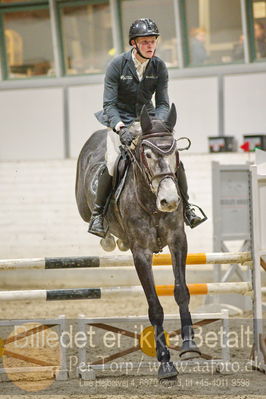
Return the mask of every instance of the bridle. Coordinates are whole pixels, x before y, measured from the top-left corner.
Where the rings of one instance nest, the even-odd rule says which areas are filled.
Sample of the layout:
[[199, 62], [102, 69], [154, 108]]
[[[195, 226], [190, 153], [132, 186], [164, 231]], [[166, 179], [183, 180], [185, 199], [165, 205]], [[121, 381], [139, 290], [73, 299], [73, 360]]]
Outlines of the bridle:
[[[136, 199], [140, 207], [149, 215], [155, 215], [159, 213], [157, 206], [152, 206], [152, 209], [147, 207], [140, 199], [136, 189], [137, 173], [137, 169], [138, 169], [146, 182], [152, 194], [157, 198], [158, 192], [162, 181], [167, 178], [171, 178], [177, 186], [177, 177], [176, 173], [163, 172], [153, 175], [149, 167], [145, 153], [145, 146], [162, 155], [169, 155], [176, 151], [176, 172], [180, 164], [178, 151], [188, 150], [191, 144], [190, 140], [186, 137], [182, 137], [176, 140], [171, 132], [168, 129], [168, 131], [145, 134], [138, 137], [140, 141], [134, 150], [132, 150], [128, 147], [124, 150], [129, 154], [133, 167], [134, 188], [136, 196]], [[159, 147], [158, 142], [155, 138], [171, 138], [170, 145], [166, 148]], [[177, 142], [183, 139], [188, 140], [188, 145], [185, 147], [177, 150]], [[156, 177], [162, 177], [158, 185], [157, 190], [154, 189], [152, 182]], [[157, 229], [158, 225], [155, 226]]]
[[[153, 175], [149, 167], [146, 155], [145, 154], [145, 147], [152, 149], [154, 153], [164, 156], [168, 156], [174, 153], [176, 151], [176, 166], [178, 169], [179, 165], [179, 155], [176, 149], [176, 141], [171, 133], [152, 133], [141, 137], [141, 142], [139, 148], [139, 153], [141, 162], [146, 178], [151, 190], [151, 191], [155, 192], [152, 183], [156, 178], [161, 177], [161, 181], [166, 178], [170, 178], [176, 182], [176, 178], [175, 173], [171, 172], [161, 172]], [[165, 148], [160, 147], [155, 141], [152, 140], [155, 138], [171, 138], [171, 144]]]
[[[131, 149], [127, 149], [132, 159], [134, 165], [136, 165], [139, 170], [146, 181], [151, 191], [156, 195], [158, 191], [160, 184], [165, 178], [171, 178], [175, 183], [177, 179], [175, 173], [171, 172], [161, 172], [156, 174], [152, 174], [145, 153], [145, 147], [152, 149], [152, 151], [160, 155], [164, 156], [168, 156], [176, 152], [176, 168], [180, 167], [179, 166], [179, 154], [176, 149], [177, 145], [172, 133], [168, 132], [159, 132], [147, 134], [140, 136], [140, 142], [137, 146], [135, 151], [138, 151], [138, 157], [140, 161], [137, 160], [137, 158]], [[154, 179], [159, 178], [158, 177], [162, 178], [156, 191], [152, 185]], [[166, 146], [161, 139], [166, 139], [170, 139]], [[134, 170], [134, 178], [136, 173], [136, 169], [133, 165]]]

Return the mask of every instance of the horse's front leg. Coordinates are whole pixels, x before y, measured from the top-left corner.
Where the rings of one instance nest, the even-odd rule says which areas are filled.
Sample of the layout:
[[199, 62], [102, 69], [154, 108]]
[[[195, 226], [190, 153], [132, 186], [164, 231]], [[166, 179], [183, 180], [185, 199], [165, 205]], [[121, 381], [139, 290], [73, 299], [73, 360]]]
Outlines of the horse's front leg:
[[193, 358], [198, 357], [202, 354], [194, 341], [194, 332], [192, 326], [192, 322], [191, 315], [189, 309], [190, 294], [186, 283], [185, 273], [186, 269], [187, 246], [187, 242], [186, 237], [184, 233], [175, 240], [169, 246], [170, 251], [172, 256], [172, 261], [175, 280], [174, 296], [177, 303], [179, 307], [180, 316], [181, 320], [181, 334], [183, 342], [180, 354], [181, 359], [184, 360], [192, 359]]
[[170, 363], [170, 354], [167, 348], [163, 327], [163, 322], [164, 316], [163, 309], [160, 303], [156, 292], [152, 268], [152, 254], [150, 251], [140, 248], [136, 248], [132, 251], [136, 269], [143, 288], [147, 299], [149, 310], [148, 308], [149, 319], [155, 331], [155, 335], [157, 359], [161, 364], [158, 373], [158, 378], [161, 379], [172, 378], [177, 376], [177, 370], [171, 361]]

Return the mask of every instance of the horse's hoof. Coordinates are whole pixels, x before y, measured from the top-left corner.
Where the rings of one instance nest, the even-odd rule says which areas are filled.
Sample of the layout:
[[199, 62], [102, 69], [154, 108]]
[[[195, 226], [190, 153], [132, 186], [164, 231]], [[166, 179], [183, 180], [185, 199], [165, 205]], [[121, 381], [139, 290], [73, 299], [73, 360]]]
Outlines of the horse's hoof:
[[162, 362], [160, 365], [158, 372], [158, 378], [159, 380], [168, 379], [175, 379], [176, 376], [177, 378], [178, 373], [173, 363], [171, 362]]
[[116, 247], [116, 243], [114, 237], [112, 235], [108, 234], [106, 237], [101, 239], [100, 242], [101, 247], [106, 251], [109, 252], [113, 251]]
[[120, 239], [118, 239], [117, 242], [117, 247], [118, 247], [120, 251], [125, 251], [129, 250], [129, 244], [128, 246], [127, 242], [123, 241]]
[[183, 360], [188, 360], [200, 357], [201, 355], [201, 353], [199, 349], [193, 340], [186, 340], [188, 341], [184, 341], [179, 355], [182, 361]]

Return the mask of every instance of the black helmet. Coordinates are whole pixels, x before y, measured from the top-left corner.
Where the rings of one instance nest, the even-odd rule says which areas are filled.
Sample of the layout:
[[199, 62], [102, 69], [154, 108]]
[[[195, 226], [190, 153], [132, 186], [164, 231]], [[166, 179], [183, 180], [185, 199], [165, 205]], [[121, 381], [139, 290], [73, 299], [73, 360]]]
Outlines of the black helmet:
[[133, 22], [129, 30], [129, 43], [131, 46], [131, 40], [138, 37], [152, 36], [156, 36], [156, 37], [160, 36], [160, 34], [157, 26], [155, 22], [149, 18], [141, 18]]

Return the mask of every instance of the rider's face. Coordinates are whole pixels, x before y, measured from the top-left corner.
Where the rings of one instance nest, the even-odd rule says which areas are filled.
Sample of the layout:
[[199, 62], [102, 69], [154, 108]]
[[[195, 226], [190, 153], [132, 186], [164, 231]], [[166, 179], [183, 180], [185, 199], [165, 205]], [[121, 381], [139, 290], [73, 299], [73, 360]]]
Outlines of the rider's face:
[[[146, 37], [140, 37], [136, 39], [137, 44], [141, 53], [142, 54], [147, 58], [152, 58], [156, 49], [157, 42], [157, 38], [154, 36], [150, 36]], [[136, 45], [133, 46], [136, 48]]]

